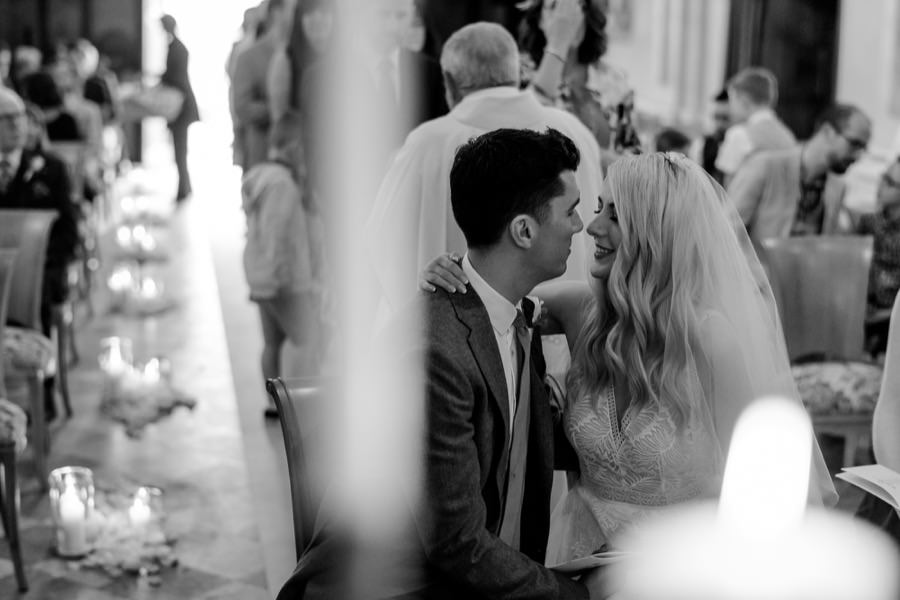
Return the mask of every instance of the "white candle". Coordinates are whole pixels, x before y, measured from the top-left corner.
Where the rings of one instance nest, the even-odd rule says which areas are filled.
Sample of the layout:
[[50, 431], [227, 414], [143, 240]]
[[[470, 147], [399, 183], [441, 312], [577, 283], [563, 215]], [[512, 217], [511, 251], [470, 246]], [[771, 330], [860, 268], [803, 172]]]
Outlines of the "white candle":
[[132, 290], [134, 286], [134, 278], [130, 268], [126, 266], [120, 266], [115, 268], [108, 280], [108, 285], [111, 291], [115, 293], [123, 293]]
[[86, 507], [74, 486], [67, 482], [65, 488], [59, 499], [59, 524], [57, 528], [57, 546], [60, 556], [78, 556], [86, 553], [88, 549], [86, 531]]
[[145, 364], [143, 371], [143, 379], [145, 384], [152, 385], [159, 383], [161, 375], [160, 368], [160, 362], [158, 358], [153, 358]]
[[122, 226], [117, 229], [116, 234], [117, 241], [120, 247], [124, 248], [128, 248], [132, 243], [132, 229], [126, 226]]
[[124, 196], [121, 201], [121, 206], [122, 212], [124, 216], [129, 217], [134, 216], [138, 212], [137, 207], [137, 203], [135, 198], [131, 196]]
[[738, 421], [730, 450], [720, 502], [685, 506], [637, 528], [621, 544], [621, 548], [635, 552], [634, 558], [612, 567], [613, 589], [621, 592], [617, 599], [642, 600], [895, 600], [898, 590], [897, 566], [900, 559], [886, 535], [846, 514], [820, 509], [805, 511], [812, 435], [808, 417], [799, 404], [781, 399], [764, 399], [752, 405]]
[[117, 338], [108, 338], [108, 344], [109, 344], [105, 353], [100, 359], [101, 367], [109, 376], [114, 378], [119, 377], [126, 371], [129, 366], [122, 353], [121, 343], [121, 339]]
[[140, 246], [143, 251], [152, 251], [156, 246], [155, 239], [148, 229], [143, 225], [136, 225], [132, 230], [132, 237], [135, 243]]
[[149, 496], [146, 489], [141, 486], [135, 494], [132, 504], [129, 509], [129, 520], [136, 530], [143, 531], [150, 521], [151, 511], [149, 504]]
[[141, 294], [144, 299], [153, 299], [159, 295], [159, 288], [155, 280], [150, 277], [143, 277], [141, 284]]

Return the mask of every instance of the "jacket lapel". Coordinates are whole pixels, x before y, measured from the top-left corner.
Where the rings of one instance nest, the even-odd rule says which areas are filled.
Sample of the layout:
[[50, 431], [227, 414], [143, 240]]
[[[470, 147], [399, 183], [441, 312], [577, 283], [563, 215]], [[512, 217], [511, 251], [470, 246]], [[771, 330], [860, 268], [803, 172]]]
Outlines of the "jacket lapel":
[[497, 409], [502, 416], [504, 437], [508, 444], [510, 416], [508, 395], [504, 370], [492, 326], [484, 305], [477, 293], [468, 285], [466, 294], [452, 294], [450, 297], [456, 311], [457, 318], [469, 328], [468, 342], [470, 349], [489, 388]]

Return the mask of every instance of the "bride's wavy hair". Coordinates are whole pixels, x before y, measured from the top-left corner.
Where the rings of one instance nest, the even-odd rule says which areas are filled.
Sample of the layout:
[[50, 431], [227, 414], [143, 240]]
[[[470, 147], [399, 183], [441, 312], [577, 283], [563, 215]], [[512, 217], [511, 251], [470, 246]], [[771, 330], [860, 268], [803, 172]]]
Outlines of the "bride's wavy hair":
[[629, 395], [638, 407], [665, 400], [679, 425], [688, 418], [692, 394], [692, 347], [698, 327], [698, 314], [711, 275], [704, 255], [713, 249], [714, 238], [723, 234], [722, 222], [712, 223], [723, 214], [721, 188], [693, 162], [677, 153], [656, 153], [621, 158], [610, 166], [607, 179], [608, 200], [614, 202], [622, 236], [602, 299], [591, 304], [585, 327], [576, 344], [567, 387], [578, 395], [598, 393], [615, 379], [626, 382]]

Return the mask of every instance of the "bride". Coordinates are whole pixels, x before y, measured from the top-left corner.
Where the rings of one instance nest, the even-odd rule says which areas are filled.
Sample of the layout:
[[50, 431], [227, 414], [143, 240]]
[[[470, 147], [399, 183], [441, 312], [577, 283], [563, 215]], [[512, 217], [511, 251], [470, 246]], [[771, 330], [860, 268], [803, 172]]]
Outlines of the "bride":
[[[696, 163], [676, 153], [624, 157], [610, 166], [593, 221], [586, 227], [595, 247], [588, 285], [570, 282], [545, 283], [534, 291], [565, 333], [572, 350], [572, 364], [567, 377], [562, 426], [579, 459], [580, 474], [553, 512], [546, 563], [551, 565], [592, 553], [604, 544], [613, 545], [625, 530], [674, 504], [718, 494], [730, 437], [741, 410], [758, 397], [775, 394], [800, 401], [791, 374], [781, 325], [764, 272], [723, 190]], [[811, 470], [810, 503], [833, 505], [838, 498], [817, 446]], [[439, 285], [456, 277], [451, 263], [443, 256], [430, 265], [425, 280]]]

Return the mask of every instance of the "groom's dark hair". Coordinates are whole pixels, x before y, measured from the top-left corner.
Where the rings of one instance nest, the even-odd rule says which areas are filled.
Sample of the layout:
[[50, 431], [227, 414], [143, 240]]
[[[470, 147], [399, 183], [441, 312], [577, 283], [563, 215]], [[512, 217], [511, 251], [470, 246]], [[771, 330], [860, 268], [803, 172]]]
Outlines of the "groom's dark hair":
[[580, 153], [572, 141], [557, 130], [549, 128], [544, 132], [520, 129], [497, 129], [472, 139], [458, 149], [450, 174], [451, 203], [454, 216], [466, 239], [467, 245], [472, 248], [487, 248], [500, 240], [504, 230], [516, 215], [531, 214], [541, 223], [546, 216], [549, 200], [564, 193], [564, 185], [559, 176], [563, 171], [576, 171], [580, 160]]

